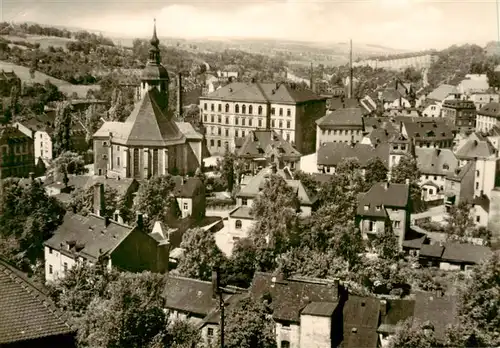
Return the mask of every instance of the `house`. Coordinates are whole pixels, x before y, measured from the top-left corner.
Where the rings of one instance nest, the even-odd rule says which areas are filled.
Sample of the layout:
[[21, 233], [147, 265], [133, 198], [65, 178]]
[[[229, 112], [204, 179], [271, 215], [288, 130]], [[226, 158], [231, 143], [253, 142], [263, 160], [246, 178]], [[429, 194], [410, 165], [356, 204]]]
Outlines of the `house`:
[[471, 75], [467, 78], [463, 80], [458, 84], [457, 88], [460, 93], [469, 95], [474, 93], [478, 93], [485, 92], [490, 88], [486, 74], [476, 74], [475, 76]]
[[18, 129], [11, 126], [0, 126], [0, 148], [2, 159], [0, 166], [1, 176], [2, 178], [13, 177], [28, 177], [30, 172], [33, 172], [35, 163], [34, 156], [34, 148], [33, 139], [27, 136]]
[[483, 107], [489, 103], [499, 103], [500, 101], [500, 95], [496, 93], [492, 92], [480, 92], [476, 93], [473, 93], [468, 96], [468, 100], [470, 100], [475, 104], [476, 108], [478, 111], [483, 108]]
[[463, 201], [472, 201], [474, 194], [474, 179], [475, 167], [474, 163], [470, 162], [462, 166], [455, 169], [453, 173], [448, 174], [445, 179], [445, 204], [448, 208], [453, 205], [457, 205]]
[[205, 215], [206, 203], [205, 186], [199, 178], [192, 177], [190, 178], [178, 177], [178, 179], [174, 194], [181, 212], [181, 218], [185, 218], [191, 216], [197, 220], [203, 219]]
[[493, 129], [496, 126], [500, 126], [500, 121], [499, 123], [500, 115], [500, 102], [492, 102], [485, 104], [482, 108], [477, 111], [476, 126], [476, 130], [482, 132], [486, 133]]
[[409, 193], [409, 184], [398, 184], [387, 182], [373, 184], [369, 191], [358, 196], [358, 206], [356, 216], [363, 238], [370, 241], [379, 234], [383, 233], [386, 228], [390, 228], [398, 238], [400, 249], [405, 238], [406, 233], [409, 228], [410, 223], [411, 201]]
[[371, 145], [343, 143], [323, 143], [317, 152], [317, 167], [319, 173], [324, 173], [333, 174], [338, 164], [343, 160], [347, 158], [357, 158], [360, 164], [363, 170], [373, 157], [377, 157], [388, 166], [389, 148], [389, 144], [384, 144], [371, 146]]
[[291, 143], [283, 139], [279, 133], [273, 130], [267, 129], [257, 129], [249, 131], [242, 143], [236, 150], [237, 157], [244, 159], [248, 166], [247, 168], [253, 172], [260, 168], [267, 167], [270, 163], [275, 163], [280, 169], [286, 166], [292, 169], [298, 168], [300, 161], [301, 153], [294, 148]]
[[441, 103], [440, 103], [432, 101], [427, 104], [422, 112], [422, 116], [425, 117], [433, 118], [437, 118], [441, 117]]
[[442, 105], [441, 110], [441, 117], [447, 119], [456, 126], [459, 132], [463, 132], [465, 133], [474, 131], [476, 127], [476, 113], [477, 113], [475, 104], [471, 101], [467, 100], [445, 100]]
[[397, 128], [391, 123], [387, 123], [382, 126], [384, 128], [373, 128], [370, 132], [366, 133], [361, 141], [361, 144], [374, 146], [377, 145], [389, 143], [390, 139], [398, 134]]
[[364, 128], [363, 123], [363, 116], [361, 108], [343, 108], [328, 113], [324, 116], [316, 121], [316, 151], [320, 148], [322, 143], [333, 142], [358, 143], [362, 140]]
[[16, 122], [15, 126], [19, 127], [19, 130], [32, 139], [34, 143], [34, 156], [37, 162], [41, 158], [47, 165], [53, 158], [53, 149], [52, 140], [54, 120], [47, 117], [47, 114], [41, 114], [27, 120]]
[[138, 214], [137, 221], [134, 227], [119, 223], [101, 215], [105, 208], [104, 203], [104, 186], [98, 183], [95, 187], [94, 200], [94, 213], [86, 216], [71, 213], [67, 213], [64, 217], [62, 224], [58, 227], [53, 236], [44, 243], [45, 265], [45, 273], [46, 281], [51, 281], [63, 277], [66, 272], [80, 262], [87, 262], [93, 264], [100, 262], [106, 262], [107, 266], [133, 272], [148, 270], [155, 272], [165, 272], [168, 267], [170, 243], [168, 239], [167, 231], [153, 231], [157, 235], [145, 231], [142, 215]]
[[456, 86], [451, 85], [447, 84], [441, 84], [435, 89], [427, 95], [426, 100], [426, 102], [433, 102], [437, 103], [438, 106], [441, 106], [441, 104], [445, 99], [450, 98], [456, 98], [453, 96], [459, 92]]
[[445, 242], [438, 244], [423, 244], [419, 252], [419, 260], [422, 265], [437, 267], [444, 270], [459, 270], [466, 271], [470, 267], [478, 264], [485, 259], [487, 259], [492, 253], [491, 249], [485, 246], [466, 243]]
[[416, 159], [419, 170], [421, 174], [420, 180], [420, 184], [422, 188], [422, 199], [425, 201], [434, 201], [444, 199], [446, 179], [449, 175], [453, 175], [458, 167], [459, 169], [459, 161], [453, 152], [449, 149], [416, 148], [415, 151]]
[[194, 172], [202, 164], [202, 135], [193, 129], [191, 124], [183, 122], [176, 122], [167, 114], [168, 104], [168, 87], [169, 79], [167, 70], [161, 65], [159, 42], [155, 29], [151, 41], [150, 56], [141, 76], [142, 83], [141, 98], [135, 105], [134, 109], [125, 122], [105, 122], [93, 136], [94, 150], [94, 172], [99, 175], [117, 176], [124, 178], [146, 179], [153, 175], [160, 175], [168, 173], [185, 175]]
[[396, 133], [390, 138], [388, 142], [389, 148], [389, 163], [388, 167], [389, 171], [389, 177], [391, 171], [394, 166], [398, 165], [402, 157], [409, 155], [413, 155], [414, 150], [410, 141], [405, 135]]
[[13, 87], [17, 87], [18, 91], [21, 91], [22, 86], [22, 82], [21, 80], [14, 71], [9, 72], [2, 69], [0, 73], [0, 95], [3, 97], [10, 97], [11, 95], [12, 89]]
[[11, 348], [38, 347], [42, 348], [59, 347], [76, 347], [76, 330], [68, 324], [67, 319], [51, 301], [45, 289], [5, 261], [0, 259], [0, 311], [1, 315], [0, 326], [0, 347]]
[[380, 324], [377, 330], [379, 337], [381, 348], [387, 347], [390, 338], [395, 334], [401, 323], [414, 315], [415, 307], [415, 300], [411, 299], [384, 299], [380, 301]]
[[326, 114], [326, 98], [319, 96], [307, 89], [300, 89], [284, 83], [249, 83], [235, 82], [227, 85], [206, 96], [200, 97], [200, 106], [202, 120], [206, 130], [206, 135], [208, 149], [212, 154], [223, 153], [227, 147], [234, 148], [234, 138], [244, 137], [254, 128], [265, 128], [275, 130], [287, 141], [294, 145], [299, 152], [303, 154], [313, 153], [315, 149], [315, 121]]
[[410, 142], [413, 147], [451, 148], [453, 144], [454, 134], [451, 128], [444, 122], [426, 119], [424, 118], [416, 121], [412, 120], [408, 120], [402, 121], [400, 130], [403, 135], [409, 138]]

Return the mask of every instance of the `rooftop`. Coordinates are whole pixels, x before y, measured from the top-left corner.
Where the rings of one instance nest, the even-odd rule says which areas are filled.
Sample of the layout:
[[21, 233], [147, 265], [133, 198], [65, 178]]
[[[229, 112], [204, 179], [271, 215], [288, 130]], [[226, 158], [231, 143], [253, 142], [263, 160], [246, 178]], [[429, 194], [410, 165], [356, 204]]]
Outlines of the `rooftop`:
[[385, 216], [385, 208], [389, 207], [393, 208], [406, 209], [409, 203], [409, 187], [405, 184], [400, 184], [381, 182], [373, 185], [371, 189], [367, 192], [359, 195], [357, 214], [361, 216]]
[[301, 155], [290, 143], [285, 140], [275, 130], [260, 129], [256, 129], [249, 132], [244, 139], [243, 143], [237, 151], [237, 155], [244, 157], [269, 157], [274, 154], [277, 158], [279, 156], [288, 157], [295, 157], [299, 158]]
[[459, 161], [451, 149], [418, 148], [416, 148], [415, 151], [418, 167], [421, 173], [427, 175], [448, 175], [454, 173], [459, 166]]
[[443, 340], [445, 337], [445, 333], [447, 326], [456, 322], [457, 315], [457, 298], [449, 296], [439, 297], [432, 294], [423, 292], [416, 292], [415, 297], [415, 302], [414, 319], [418, 319], [422, 323], [429, 321], [434, 325], [435, 335], [439, 340]]
[[456, 152], [456, 156], [461, 159], [487, 158], [493, 155], [496, 155], [496, 150], [490, 142], [488, 138], [478, 133], [472, 133], [464, 143], [458, 148]]
[[449, 100], [444, 101], [442, 106], [445, 107], [453, 108], [458, 109], [472, 109], [476, 110], [476, 108], [474, 102], [469, 100], [453, 99]]
[[402, 123], [408, 137], [413, 138], [417, 140], [427, 140], [431, 141], [448, 140], [452, 140], [454, 137], [452, 130], [445, 122], [438, 121], [428, 122], [421, 122], [403, 121]]
[[389, 144], [376, 144], [372, 145], [356, 143], [357, 144], [327, 142], [329, 143], [323, 143], [317, 151], [317, 164], [327, 166], [335, 166], [345, 158], [357, 158], [359, 161], [362, 167], [366, 166], [372, 158], [379, 157], [386, 166], [388, 165], [389, 153]]
[[363, 116], [361, 108], [343, 108], [332, 111], [328, 113], [324, 116], [316, 121], [316, 124], [321, 128], [334, 128], [338, 126], [344, 127], [347, 126], [359, 127], [363, 127]]
[[478, 112], [479, 115], [484, 115], [497, 118], [500, 118], [500, 103], [496, 102], [490, 102], [481, 108]]
[[454, 93], [458, 93], [458, 90], [456, 86], [446, 84], [442, 84], [439, 86], [427, 95], [427, 99], [430, 99], [438, 102], [442, 102], [447, 96]]

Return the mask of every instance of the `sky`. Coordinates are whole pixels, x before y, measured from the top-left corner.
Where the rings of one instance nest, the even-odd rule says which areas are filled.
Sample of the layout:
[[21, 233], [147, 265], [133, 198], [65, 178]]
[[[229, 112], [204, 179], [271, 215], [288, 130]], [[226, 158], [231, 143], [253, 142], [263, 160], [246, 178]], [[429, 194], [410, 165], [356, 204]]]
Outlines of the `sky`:
[[472, 43], [482, 44], [498, 39], [496, 0], [431, 0], [280, 0], [175, 0], [169, 1], [147, 0], [0, 0], [2, 21], [24, 22], [30, 21], [46, 24], [61, 25], [101, 31], [125, 38], [130, 37], [150, 38], [154, 17], [157, 21], [158, 36], [183, 38], [224, 37], [239, 37], [295, 40], [314, 42], [344, 42], [350, 39], [367, 44], [375, 44], [398, 49], [419, 50], [432, 48], [441, 49], [453, 44]]

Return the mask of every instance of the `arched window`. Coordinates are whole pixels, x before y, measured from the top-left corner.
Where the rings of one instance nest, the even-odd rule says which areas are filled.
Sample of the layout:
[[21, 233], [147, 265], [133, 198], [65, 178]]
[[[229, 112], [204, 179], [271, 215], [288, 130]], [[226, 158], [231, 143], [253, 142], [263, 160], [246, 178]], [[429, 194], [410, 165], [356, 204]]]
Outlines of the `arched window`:
[[237, 103], [235, 106], [235, 113], [239, 113], [239, 106]]
[[263, 106], [259, 106], [258, 109], [258, 115], [262, 115], [263, 108], [261, 107]]
[[229, 104], [226, 104], [225, 107], [225, 111], [226, 113], [229, 112]]
[[253, 113], [253, 108], [251, 104], [249, 107], [248, 113], [251, 114]]
[[241, 220], [236, 220], [235, 224], [235, 228], [237, 229], [241, 229], [242, 228], [242, 224]]
[[246, 105], [242, 105], [242, 114], [246, 114]]

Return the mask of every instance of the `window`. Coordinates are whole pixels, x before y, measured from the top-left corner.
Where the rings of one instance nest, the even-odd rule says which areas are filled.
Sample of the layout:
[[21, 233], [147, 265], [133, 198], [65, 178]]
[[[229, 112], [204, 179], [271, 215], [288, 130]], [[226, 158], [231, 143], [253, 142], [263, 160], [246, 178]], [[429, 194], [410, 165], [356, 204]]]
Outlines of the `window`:
[[218, 129], [218, 134], [219, 136], [222, 135], [222, 131], [221, 127], [216, 128]]
[[275, 126], [275, 120], [274, 119], [272, 120], [271, 121], [272, 128], [276, 127]]
[[207, 332], [207, 336], [209, 337], [213, 337], [214, 335], [214, 329], [212, 328], [208, 328]]
[[206, 114], [204, 114], [204, 122], [207, 122], [208, 120], [208, 115]]
[[369, 210], [369, 206], [367, 205], [365, 205], [364, 208], [365, 211], [368, 211]]
[[68, 268], [68, 264], [65, 262], [64, 261], [63, 266], [64, 272], [67, 272]]
[[222, 105], [220, 104], [218, 104], [218, 112], [221, 112], [222, 110]]
[[52, 254], [53, 253], [53, 249], [49, 247], [49, 254]]
[[222, 120], [221, 115], [218, 115], [218, 123], [222, 123]]
[[396, 220], [394, 222], [394, 228], [399, 228], [400, 226], [400, 221]]
[[119, 168], [120, 164], [120, 157], [117, 157], [117, 165]]
[[275, 108], [273, 108], [275, 107], [271, 108], [271, 115], [275, 115]]
[[242, 224], [241, 220], [236, 220], [235, 224], [235, 228], [237, 229], [241, 229], [242, 228]]
[[479, 177], [480, 175], [480, 174], [479, 170], [476, 170], [476, 176]]
[[212, 102], [211, 107], [211, 111], [214, 111], [215, 110], [214, 105]]
[[212, 147], [216, 146], [215, 145], [214, 139], [211, 139], [210, 142], [210, 146]]
[[242, 119], [242, 126], [245, 126], [245, 120], [247, 119], [243, 118]]
[[239, 120], [236, 116], [235, 121], [235, 125], [238, 125], [239, 124]]
[[476, 182], [476, 189], [479, 189], [479, 182]]
[[283, 110], [281, 107], [279, 110], [279, 116], [283, 116]]
[[290, 348], [290, 342], [285, 340], [281, 341], [281, 348]]
[[226, 128], [225, 131], [225, 136], [228, 137], [229, 135], [229, 129]]
[[262, 106], [259, 106], [258, 109], [258, 115], [262, 115], [262, 110], [263, 112]]
[[207, 103], [204, 103], [204, 110], [207, 110]]
[[237, 103], [235, 106], [235, 113], [239, 113], [239, 106]]
[[381, 210], [381, 206], [376, 206], [376, 211], [380, 211]]
[[246, 131], [242, 130], [242, 137], [245, 137], [245, 132]]
[[104, 148], [105, 147], [108, 145], [106, 141], [104, 141], [103, 144]]
[[238, 137], [239, 136], [239, 132], [237, 128], [235, 131], [235, 137]]
[[248, 204], [247, 198], [242, 198], [242, 205], [245, 206]]
[[49, 274], [53, 274], [53, 266], [51, 265], [49, 265]]
[[437, 180], [437, 176], [434, 176], [434, 180]]
[[248, 124], [249, 122], [249, 126], [252, 126], [252, 120], [250, 117]]
[[259, 128], [262, 127], [262, 119], [258, 119], [258, 126]]
[[211, 115], [211, 122], [214, 123], [214, 115]]
[[251, 114], [253, 114], [253, 107], [251, 104], [248, 109], [248, 113]]
[[480, 221], [480, 216], [478, 216], [480, 215], [476, 216], [476, 222], [479, 223]]
[[225, 123], [228, 124], [229, 124], [229, 117], [226, 117], [225, 119]]
[[229, 112], [229, 104], [226, 104], [225, 107], [225, 111], [226, 113]]
[[221, 145], [221, 140], [217, 140], [217, 145], [220, 149]]
[[279, 128], [283, 128], [283, 121], [280, 120], [279, 123]]
[[291, 128], [291, 124], [290, 121], [287, 121], [287, 128]]
[[242, 114], [246, 114], [246, 105], [242, 105]]
[[183, 210], [186, 210], [184, 211], [188, 210], [188, 204], [189, 203], [185, 202], [183, 204]]
[[371, 221], [368, 221], [368, 231], [374, 231], [374, 229], [375, 225], [374, 225], [373, 221], [369, 220]]
[[105, 154], [103, 154], [102, 157], [103, 160], [107, 160], [107, 155]]
[[429, 189], [429, 191], [428, 191], [431, 196], [434, 192], [433, 189]]
[[287, 109], [287, 116], [291, 116], [291, 109]]
[[286, 133], [286, 140], [289, 141], [290, 141], [290, 133]]

